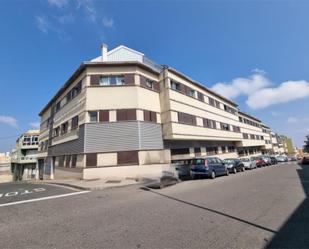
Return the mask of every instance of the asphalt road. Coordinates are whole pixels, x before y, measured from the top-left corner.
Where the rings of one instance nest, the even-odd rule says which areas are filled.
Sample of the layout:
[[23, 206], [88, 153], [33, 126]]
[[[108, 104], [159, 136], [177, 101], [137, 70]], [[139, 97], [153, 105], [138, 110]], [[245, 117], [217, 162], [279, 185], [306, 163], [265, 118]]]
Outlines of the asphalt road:
[[309, 210], [307, 197], [309, 186], [309, 166], [302, 168], [294, 164], [283, 164], [235, 174], [225, 177], [219, 177], [214, 180], [202, 180], [188, 181], [160, 190], [145, 190], [138, 186], [134, 186], [97, 191], [54, 199], [5, 207], [0, 207], [0, 248], [137, 248], [251, 248], [309, 248], [309, 240], [308, 236], [309, 226]]
[[75, 190], [54, 185], [42, 184], [31, 184], [23, 182], [18, 182], [16, 183], [0, 183], [0, 207], [4, 205], [4, 204], [20, 202], [39, 198], [43, 198], [65, 194], [76, 192]]

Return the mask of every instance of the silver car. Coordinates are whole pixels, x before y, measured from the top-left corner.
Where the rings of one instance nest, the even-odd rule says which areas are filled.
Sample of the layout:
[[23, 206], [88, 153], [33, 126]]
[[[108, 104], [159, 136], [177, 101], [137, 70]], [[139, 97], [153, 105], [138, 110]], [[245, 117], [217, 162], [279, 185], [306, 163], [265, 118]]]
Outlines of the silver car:
[[253, 160], [250, 158], [241, 158], [240, 160], [242, 161], [246, 169], [252, 169], [257, 168], [256, 161], [257, 160]]

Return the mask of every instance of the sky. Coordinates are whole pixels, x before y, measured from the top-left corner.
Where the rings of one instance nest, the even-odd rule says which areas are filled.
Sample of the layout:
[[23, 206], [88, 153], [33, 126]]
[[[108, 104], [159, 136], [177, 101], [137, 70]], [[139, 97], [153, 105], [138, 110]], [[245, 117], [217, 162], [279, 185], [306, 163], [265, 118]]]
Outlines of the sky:
[[302, 146], [305, 135], [309, 134], [309, 1], [145, 1], [43, 0], [1, 0], [0, 8], [0, 152], [9, 151], [14, 147], [17, 137], [26, 130], [37, 128], [40, 120], [38, 114], [51, 98], [83, 61], [87, 61], [100, 55], [100, 44], [107, 43], [110, 50], [121, 44], [141, 52], [158, 63], [171, 66], [208, 87], [237, 102], [242, 110], [259, 118], [276, 132], [292, 137], [297, 147]]

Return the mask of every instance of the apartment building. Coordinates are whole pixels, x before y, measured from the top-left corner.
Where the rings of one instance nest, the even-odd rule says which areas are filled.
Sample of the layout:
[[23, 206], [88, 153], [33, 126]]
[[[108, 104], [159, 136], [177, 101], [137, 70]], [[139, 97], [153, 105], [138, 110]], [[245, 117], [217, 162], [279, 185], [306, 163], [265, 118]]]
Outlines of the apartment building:
[[17, 181], [18, 180], [28, 180], [36, 178], [37, 169], [36, 167], [37, 163], [38, 143], [39, 134], [39, 130], [29, 130], [24, 133], [17, 139], [16, 144], [16, 148], [12, 150], [11, 155], [11, 167], [13, 175], [13, 180]]
[[261, 121], [245, 113], [239, 111], [237, 104], [214, 92], [180, 72], [168, 66], [162, 66], [153, 62], [143, 54], [124, 46], [120, 46], [110, 51], [103, 44], [100, 56], [90, 61], [82, 63], [64, 85], [40, 112], [41, 122], [40, 130], [38, 164], [43, 174], [52, 176], [58, 170], [64, 170], [80, 172], [83, 178], [104, 177], [112, 174], [116, 175], [135, 176], [142, 172], [151, 172], [156, 169], [165, 170], [173, 159], [185, 158], [197, 156], [214, 155], [223, 158], [259, 154], [266, 149], [265, 141], [271, 139], [263, 133]]

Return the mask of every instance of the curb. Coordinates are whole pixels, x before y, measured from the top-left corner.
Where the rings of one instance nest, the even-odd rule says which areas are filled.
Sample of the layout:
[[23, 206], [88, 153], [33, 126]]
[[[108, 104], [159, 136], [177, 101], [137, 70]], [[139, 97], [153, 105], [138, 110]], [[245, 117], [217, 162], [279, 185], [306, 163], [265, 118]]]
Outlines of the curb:
[[44, 181], [42, 182], [32, 182], [30, 183], [37, 184], [46, 184], [46, 185], [50, 184], [55, 185], [68, 187], [73, 188], [80, 190], [86, 190], [90, 191], [99, 190], [103, 190], [113, 188], [118, 188], [125, 187], [138, 184], [138, 182], [134, 183], [124, 184], [126, 185], [114, 186], [104, 186], [95, 187], [97, 186], [91, 187], [82, 187], [82, 186], [69, 183], [56, 182], [52, 182]]
[[28, 181], [28, 183], [34, 184], [51, 185], [55, 185], [68, 187], [73, 188], [80, 190], [89, 190], [91, 189], [87, 188], [76, 185], [68, 183], [55, 182], [41, 181]]

